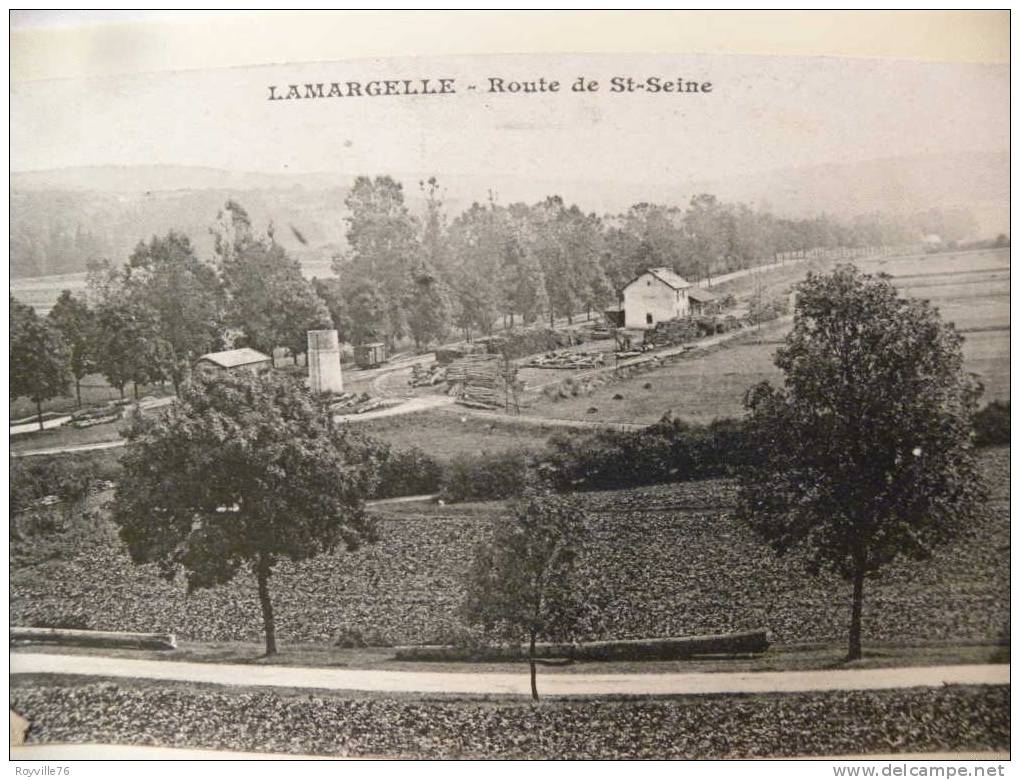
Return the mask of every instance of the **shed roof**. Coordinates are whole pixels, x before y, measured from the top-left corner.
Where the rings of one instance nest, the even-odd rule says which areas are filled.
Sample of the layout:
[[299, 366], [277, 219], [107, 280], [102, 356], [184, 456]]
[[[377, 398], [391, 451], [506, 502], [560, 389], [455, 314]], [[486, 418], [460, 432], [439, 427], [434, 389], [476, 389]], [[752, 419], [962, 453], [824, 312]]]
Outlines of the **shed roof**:
[[272, 360], [269, 356], [250, 348], [239, 348], [231, 350], [205, 354], [198, 359], [202, 361], [207, 361], [224, 368], [230, 368]]
[[688, 296], [691, 300], [702, 303], [707, 303], [716, 300], [716, 295], [706, 289], [699, 287], [692, 287], [688, 292]]
[[690, 283], [685, 280], [671, 269], [664, 267], [657, 268], [649, 268], [626, 285], [624, 290], [640, 278], [646, 273], [650, 274], [670, 287], [675, 290], [685, 289], [691, 287]]

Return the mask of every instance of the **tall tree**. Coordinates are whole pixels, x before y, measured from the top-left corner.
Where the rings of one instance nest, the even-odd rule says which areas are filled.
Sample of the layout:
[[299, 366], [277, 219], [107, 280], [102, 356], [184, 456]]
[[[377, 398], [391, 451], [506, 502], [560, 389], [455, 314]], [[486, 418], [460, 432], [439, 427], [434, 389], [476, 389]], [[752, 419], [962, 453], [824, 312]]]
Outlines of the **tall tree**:
[[700, 194], [692, 198], [689, 207], [684, 216], [684, 225], [691, 244], [692, 266], [685, 271], [701, 280], [707, 279], [710, 285], [712, 275], [717, 269], [725, 269], [727, 259], [734, 241], [735, 226], [732, 213], [711, 194]]
[[364, 500], [375, 486], [377, 465], [370, 450], [355, 434], [333, 427], [329, 410], [295, 379], [270, 372], [260, 377], [244, 374], [205, 375], [199, 371], [184, 385], [178, 403], [158, 417], [136, 416], [130, 430], [112, 515], [135, 563], [156, 563], [168, 580], [184, 571], [190, 592], [228, 582], [244, 570], [255, 579], [263, 617], [267, 656], [277, 653], [274, 615], [269, 586], [274, 567], [283, 557], [298, 562], [343, 546], [350, 550], [374, 538], [372, 525], [364, 512]]
[[419, 250], [417, 221], [409, 212], [405, 204], [402, 186], [388, 176], [372, 178], [362, 176], [357, 178], [345, 201], [348, 212], [346, 237], [350, 251], [334, 263], [334, 270], [341, 279], [351, 279], [372, 284], [384, 300], [386, 313], [385, 334], [389, 342], [403, 335], [405, 323], [404, 308], [412, 278], [412, 272]]
[[82, 379], [95, 370], [95, 362], [93, 358], [95, 322], [94, 314], [89, 308], [85, 300], [74, 296], [70, 290], [64, 290], [46, 317], [61, 335], [69, 350], [69, 370], [74, 379], [76, 400], [78, 407], [82, 405], [80, 384]]
[[428, 263], [424, 260], [412, 271], [412, 282], [404, 306], [408, 328], [418, 350], [429, 342], [441, 340], [447, 333], [450, 311], [449, 293], [443, 282]]
[[171, 230], [166, 236], [152, 238], [148, 243], [140, 242], [130, 257], [126, 271], [126, 284], [129, 295], [138, 297], [146, 308], [155, 313], [157, 333], [171, 352], [170, 376], [177, 390], [190, 366], [201, 354], [221, 348], [223, 341], [223, 321], [225, 298], [220, 281], [214, 268], [198, 259], [187, 236]]
[[572, 499], [557, 495], [546, 488], [532, 483], [514, 508], [513, 519], [498, 524], [493, 539], [477, 546], [467, 580], [467, 596], [464, 607], [467, 620], [482, 627], [491, 636], [508, 641], [527, 642], [532, 698], [538, 700], [536, 665], [536, 642], [540, 639], [555, 641], [570, 638], [582, 612], [579, 588], [575, 573], [576, 562], [586, 538], [583, 514]]
[[484, 334], [489, 334], [498, 315], [509, 310], [505, 302], [507, 293], [500, 284], [503, 248], [507, 240], [507, 221], [505, 211], [492, 202], [485, 206], [475, 202], [451, 223], [447, 235], [448, 260], [447, 267], [447, 283], [453, 290], [455, 324], [464, 331], [467, 339], [472, 329]]
[[125, 293], [110, 297], [96, 306], [92, 349], [95, 356], [95, 367], [124, 398], [124, 389], [129, 381], [133, 384], [134, 396], [138, 398], [140, 385], [163, 381], [171, 377], [175, 362], [172, 348], [160, 335], [157, 314], [139, 297]]
[[503, 238], [500, 283], [504, 292], [504, 299], [512, 326], [515, 313], [520, 316], [522, 325], [527, 325], [549, 310], [549, 306], [543, 270], [533, 251], [534, 244], [533, 225], [528, 207], [523, 204], [515, 204], [508, 208], [506, 233]]
[[828, 568], [853, 584], [848, 658], [860, 659], [862, 611], [866, 578], [899, 556], [923, 560], [976, 512], [984, 495], [970, 442], [971, 419], [980, 389], [963, 370], [962, 338], [926, 301], [900, 297], [888, 277], [864, 275], [851, 266], [841, 266], [829, 275], [810, 274], [798, 288], [793, 329], [776, 355], [775, 363], [784, 373], [785, 385], [779, 389], [765, 382], [749, 390], [747, 428], [755, 456], [739, 482], [739, 512], [780, 553], [803, 548], [815, 569]]
[[374, 283], [368, 280], [359, 280], [342, 286], [343, 296], [344, 331], [351, 344], [365, 344], [384, 337], [387, 331], [387, 309], [385, 296]]
[[334, 277], [320, 278], [314, 276], [311, 283], [319, 298], [323, 301], [329, 314], [334, 328], [338, 330], [339, 338], [342, 343], [350, 340], [346, 331], [343, 296], [343, 289], [339, 279]]
[[227, 321], [242, 332], [247, 345], [272, 355], [275, 347], [285, 347], [295, 354], [303, 353], [307, 347], [307, 330], [329, 328], [332, 322], [329, 311], [312, 286], [302, 275], [300, 263], [289, 255], [275, 240], [272, 227], [263, 235], [256, 235], [246, 210], [234, 201], [228, 201], [219, 217], [219, 224], [214, 228], [215, 250], [218, 257], [220, 274], [227, 297]]
[[43, 430], [42, 403], [67, 393], [70, 382], [68, 365], [69, 353], [67, 346], [57, 329], [44, 319], [37, 316], [34, 309], [19, 302], [10, 295], [10, 366], [9, 393], [11, 400], [21, 397], [28, 398], [36, 404], [39, 429]]
[[452, 323], [461, 330], [465, 340], [470, 339], [471, 330], [475, 330], [486, 335], [491, 334], [493, 323], [498, 313], [498, 304], [492, 288], [492, 279], [483, 278], [476, 272], [465, 270], [453, 281], [452, 298]]

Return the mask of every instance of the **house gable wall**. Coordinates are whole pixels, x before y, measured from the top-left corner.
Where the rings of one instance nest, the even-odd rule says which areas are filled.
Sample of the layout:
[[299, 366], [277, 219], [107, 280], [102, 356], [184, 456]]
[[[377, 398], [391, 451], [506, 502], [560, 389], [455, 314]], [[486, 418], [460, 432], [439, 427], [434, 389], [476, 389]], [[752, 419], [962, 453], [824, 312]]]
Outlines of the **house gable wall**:
[[[676, 290], [647, 271], [623, 289], [623, 305], [625, 316], [625, 327], [645, 329], [653, 327], [658, 322], [686, 316], [689, 312], [689, 302], [686, 289]], [[648, 314], [652, 314], [652, 322], [648, 323]]]

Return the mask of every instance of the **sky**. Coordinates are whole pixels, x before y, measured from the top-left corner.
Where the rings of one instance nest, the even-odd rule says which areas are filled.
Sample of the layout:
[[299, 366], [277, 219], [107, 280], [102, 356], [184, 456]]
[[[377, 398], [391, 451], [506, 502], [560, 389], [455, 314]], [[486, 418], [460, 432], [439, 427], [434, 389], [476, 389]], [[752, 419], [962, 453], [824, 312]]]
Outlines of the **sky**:
[[[961, 151], [1001, 151], [1009, 149], [1009, 66], [798, 57], [617, 55], [517, 56], [357, 60], [334, 63], [270, 66], [17, 83], [11, 87], [11, 168], [15, 171], [98, 165], [182, 165], [277, 173], [390, 173], [432, 171], [447, 175], [532, 177], [544, 180], [594, 179], [639, 182], [730, 177], [787, 167]], [[455, 78], [456, 95], [269, 101], [268, 87], [275, 84], [279, 95], [292, 83], [387, 79]], [[713, 83], [710, 94], [612, 93], [607, 88], [614, 75], [642, 80], [650, 76]], [[560, 80], [561, 92], [554, 94], [489, 94], [488, 77], [510, 80]], [[600, 81], [600, 91], [578, 94], [568, 88], [580, 76]]]

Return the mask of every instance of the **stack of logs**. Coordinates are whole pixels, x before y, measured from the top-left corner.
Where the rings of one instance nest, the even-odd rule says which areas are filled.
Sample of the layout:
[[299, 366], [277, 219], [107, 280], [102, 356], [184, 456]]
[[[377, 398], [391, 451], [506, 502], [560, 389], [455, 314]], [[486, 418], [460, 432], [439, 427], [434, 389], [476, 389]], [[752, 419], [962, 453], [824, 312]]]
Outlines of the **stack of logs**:
[[505, 390], [503, 376], [504, 363], [499, 355], [483, 354], [467, 355], [452, 362], [446, 369], [446, 379], [450, 393], [455, 394], [459, 403], [474, 408], [488, 409], [502, 407], [505, 402], [504, 394]]
[[530, 367], [556, 369], [566, 368], [570, 369], [591, 368], [605, 365], [605, 352], [571, 352], [567, 350], [557, 350], [536, 356], [526, 364]]
[[331, 411], [338, 414], [360, 414], [378, 409], [384, 406], [388, 403], [381, 399], [372, 398], [369, 394], [365, 393], [360, 394], [345, 392], [336, 396], [330, 403]]
[[411, 376], [408, 383], [413, 387], [424, 387], [436, 385], [446, 380], [447, 376], [447, 368], [436, 362], [427, 367], [419, 364], [412, 366]]

